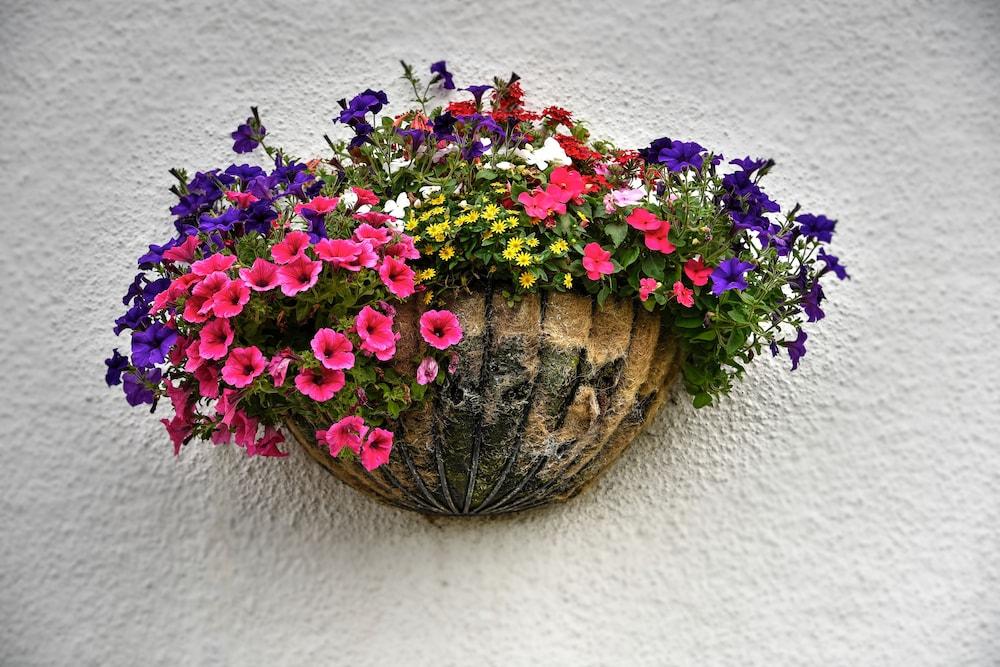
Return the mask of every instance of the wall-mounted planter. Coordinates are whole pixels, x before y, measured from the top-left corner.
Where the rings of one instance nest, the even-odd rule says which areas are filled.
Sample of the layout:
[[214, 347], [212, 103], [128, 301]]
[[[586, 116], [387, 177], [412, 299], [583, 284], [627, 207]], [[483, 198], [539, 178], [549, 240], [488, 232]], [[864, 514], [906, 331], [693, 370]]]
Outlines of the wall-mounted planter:
[[[498, 295], [479, 293], [458, 297], [451, 306], [463, 324], [466, 336], [458, 347], [459, 367], [425, 408], [404, 418], [388, 464], [368, 473], [355, 458], [336, 459], [312, 437], [318, 425], [289, 419], [286, 426], [310, 455], [340, 480], [381, 501], [402, 508], [435, 515], [484, 515], [519, 511], [571, 498], [613, 462], [660, 409], [678, 369], [678, 351], [661, 326], [658, 314], [650, 314], [630, 300], [609, 301], [599, 309], [590, 298], [565, 292], [526, 297], [512, 307]], [[417, 342], [417, 311], [412, 309], [398, 313], [401, 359], [411, 357]]]

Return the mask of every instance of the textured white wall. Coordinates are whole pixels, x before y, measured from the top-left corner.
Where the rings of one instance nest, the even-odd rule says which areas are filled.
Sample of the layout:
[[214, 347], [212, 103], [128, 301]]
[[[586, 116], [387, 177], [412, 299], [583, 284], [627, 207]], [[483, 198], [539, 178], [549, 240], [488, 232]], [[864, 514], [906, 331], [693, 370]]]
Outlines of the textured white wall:
[[[0, 663], [5, 665], [348, 664], [988, 665], [1000, 663], [1000, 473], [997, 333], [1000, 13], [996, 2], [617, 2], [589, 12], [562, 2], [458, 2], [375, 9], [355, 3], [236, 3], [230, 13], [206, 2], [4, 2], [0, 8], [0, 258], [0, 388]], [[776, 195], [841, 219], [836, 245], [856, 279], [830, 288], [830, 317], [814, 333], [803, 370], [789, 375], [783, 361], [760, 360], [747, 383], [718, 409], [697, 412], [676, 402], [592, 491], [567, 506], [497, 521], [430, 521], [373, 504], [334, 482], [298, 450], [286, 461], [248, 460], [233, 450], [192, 447], [176, 462], [158, 422], [104, 388], [102, 358], [115, 341], [109, 329], [137, 252], [168, 233], [168, 167], [206, 168], [229, 158], [226, 133], [257, 103], [272, 134], [304, 155], [317, 153], [337, 98], [380, 84], [399, 99], [397, 57], [422, 66], [444, 56], [465, 84], [514, 68], [534, 101], [564, 104], [590, 120], [596, 133], [633, 146], [663, 134], [694, 139], [733, 155], [768, 154], [780, 162], [771, 182]]]

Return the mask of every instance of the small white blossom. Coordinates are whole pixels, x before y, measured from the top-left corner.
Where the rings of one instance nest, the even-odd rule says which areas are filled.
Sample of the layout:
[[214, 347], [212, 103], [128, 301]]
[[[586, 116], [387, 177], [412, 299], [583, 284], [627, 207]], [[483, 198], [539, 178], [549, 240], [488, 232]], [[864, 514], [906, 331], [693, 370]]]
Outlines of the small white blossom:
[[406, 211], [410, 204], [407, 194], [402, 191], [395, 200], [386, 200], [383, 210], [386, 214], [390, 215], [397, 219], [401, 219], [405, 217]]
[[571, 164], [571, 160], [554, 137], [548, 137], [540, 148], [535, 149], [529, 145], [524, 148], [515, 151], [515, 154], [522, 159], [529, 165], [534, 166], [541, 170], [547, 169], [550, 164], [561, 165], [567, 165]]

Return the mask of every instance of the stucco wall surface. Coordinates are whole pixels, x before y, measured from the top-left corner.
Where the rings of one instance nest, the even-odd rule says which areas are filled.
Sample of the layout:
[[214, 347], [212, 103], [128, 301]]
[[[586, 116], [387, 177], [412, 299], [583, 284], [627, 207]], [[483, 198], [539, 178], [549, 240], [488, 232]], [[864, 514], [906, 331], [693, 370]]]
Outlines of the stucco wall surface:
[[[612, 2], [287, 3], [125, 2], [0, 2], [0, 434], [0, 665], [469, 665], [1000, 665], [1000, 503], [997, 189], [1000, 185], [1000, 7], [994, 2]], [[769, 188], [788, 206], [795, 200], [840, 219], [836, 243], [855, 280], [831, 286], [827, 321], [813, 331], [803, 369], [790, 375], [787, 360], [760, 359], [747, 382], [717, 409], [698, 411], [677, 400], [591, 492], [557, 509], [492, 521], [432, 521], [378, 506], [333, 481], [296, 448], [286, 461], [249, 460], [230, 448], [191, 447], [176, 461], [158, 422], [103, 386], [103, 358], [116, 342], [109, 329], [140, 250], [169, 235], [168, 167], [207, 168], [229, 159], [227, 132], [257, 103], [273, 136], [303, 156], [321, 153], [336, 99], [374, 85], [401, 99], [398, 58], [421, 65], [445, 57], [465, 85], [511, 69], [522, 75], [531, 100], [570, 106], [602, 137], [637, 146], [663, 134], [697, 140], [731, 155], [766, 155], [779, 161]]]

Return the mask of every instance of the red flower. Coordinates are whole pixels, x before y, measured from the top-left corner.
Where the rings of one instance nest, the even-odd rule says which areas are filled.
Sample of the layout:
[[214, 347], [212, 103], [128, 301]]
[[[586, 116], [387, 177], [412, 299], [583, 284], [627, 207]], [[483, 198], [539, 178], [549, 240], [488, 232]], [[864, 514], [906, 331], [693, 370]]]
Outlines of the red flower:
[[554, 137], [569, 158], [580, 161], [585, 161], [593, 159], [599, 159], [603, 156], [598, 152], [592, 150], [585, 144], [570, 135], [564, 135], [558, 134]]
[[705, 266], [703, 258], [699, 257], [690, 259], [684, 264], [684, 273], [692, 282], [696, 286], [702, 286], [706, 285], [715, 267]]
[[684, 286], [682, 282], [676, 281], [673, 285], [673, 293], [678, 302], [682, 305], [689, 308], [694, 305], [693, 290]]
[[572, 116], [571, 112], [560, 107], [554, 106], [550, 106], [543, 109], [542, 114], [552, 125], [556, 125], [561, 124], [567, 127], [572, 127]]

